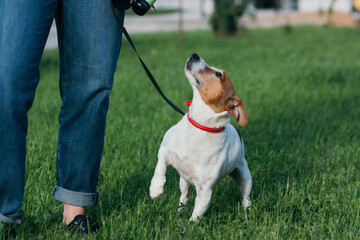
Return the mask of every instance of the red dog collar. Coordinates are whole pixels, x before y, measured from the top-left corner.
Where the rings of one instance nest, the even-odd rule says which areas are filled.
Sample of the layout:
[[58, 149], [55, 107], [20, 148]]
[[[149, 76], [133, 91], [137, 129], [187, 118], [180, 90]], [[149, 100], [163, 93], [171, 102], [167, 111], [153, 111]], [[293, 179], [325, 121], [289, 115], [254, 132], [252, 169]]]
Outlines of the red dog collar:
[[[195, 121], [190, 117], [189, 112], [187, 113], [187, 117], [190, 123], [197, 128], [198, 128], [204, 131], [210, 132], [214, 132], [214, 133], [223, 131], [225, 128], [226, 127], [218, 128], [211, 128], [204, 126], [200, 124]], [[192, 102], [191, 101], [187, 101], [186, 104], [189, 108], [190, 107]]]

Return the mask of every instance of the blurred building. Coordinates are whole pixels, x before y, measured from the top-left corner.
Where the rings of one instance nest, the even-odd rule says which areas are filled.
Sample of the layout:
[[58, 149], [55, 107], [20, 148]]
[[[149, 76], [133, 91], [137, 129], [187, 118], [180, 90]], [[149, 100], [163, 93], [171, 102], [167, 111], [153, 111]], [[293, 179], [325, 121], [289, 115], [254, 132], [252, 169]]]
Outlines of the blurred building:
[[316, 12], [323, 11], [327, 11], [333, 4], [333, 10], [337, 12], [350, 13], [354, 10], [354, 6], [360, 2], [356, 0], [255, 0], [254, 2], [256, 9], [269, 9], [296, 10], [302, 13]]
[[[280, 25], [285, 22], [292, 24], [322, 24], [329, 23], [340, 26], [356, 26], [359, 24], [360, 16], [360, 0], [253, 0], [252, 7], [256, 10], [256, 14], [261, 23], [267, 22], [267, 19], [272, 19], [272, 23], [276, 23], [271, 25]], [[262, 27], [264, 24], [260, 24]]]

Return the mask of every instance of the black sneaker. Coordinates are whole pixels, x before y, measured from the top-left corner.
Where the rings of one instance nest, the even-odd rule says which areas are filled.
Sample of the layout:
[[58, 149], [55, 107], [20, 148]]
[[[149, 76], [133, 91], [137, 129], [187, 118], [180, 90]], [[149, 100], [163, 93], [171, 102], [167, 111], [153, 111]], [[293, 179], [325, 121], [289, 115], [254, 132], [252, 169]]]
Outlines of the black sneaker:
[[73, 234], [75, 233], [84, 235], [85, 234], [96, 234], [99, 230], [100, 228], [97, 222], [93, 219], [84, 215], [77, 215], [73, 220], [73, 221], [66, 226], [67, 230], [71, 233]]

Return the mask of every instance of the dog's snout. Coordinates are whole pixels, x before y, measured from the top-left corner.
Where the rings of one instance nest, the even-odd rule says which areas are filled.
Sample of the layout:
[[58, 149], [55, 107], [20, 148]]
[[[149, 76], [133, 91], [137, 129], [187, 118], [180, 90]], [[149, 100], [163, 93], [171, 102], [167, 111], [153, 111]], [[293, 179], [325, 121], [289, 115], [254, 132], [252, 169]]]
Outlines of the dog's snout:
[[204, 62], [202, 58], [196, 53], [192, 53], [188, 59], [185, 66], [187, 71], [194, 72], [192, 73], [198, 72], [202, 70], [207, 66], [206, 62]]
[[193, 53], [193, 55], [192, 53], [190, 58], [194, 59], [195, 60], [200, 60], [200, 58], [198, 54], [197, 53]]

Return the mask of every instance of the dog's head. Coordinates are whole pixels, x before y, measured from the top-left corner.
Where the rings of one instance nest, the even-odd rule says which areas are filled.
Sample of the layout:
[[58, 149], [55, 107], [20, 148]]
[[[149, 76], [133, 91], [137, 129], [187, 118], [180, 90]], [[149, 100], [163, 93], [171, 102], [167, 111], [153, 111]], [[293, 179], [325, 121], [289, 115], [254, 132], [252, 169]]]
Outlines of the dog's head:
[[193, 53], [187, 61], [185, 67], [185, 73], [192, 87], [198, 91], [203, 101], [217, 113], [220, 113], [226, 111], [238, 121], [241, 126], [246, 126], [247, 122], [247, 116], [246, 111], [241, 99], [236, 94], [233, 85], [228, 76], [223, 70], [220, 70], [213, 67], [209, 67], [206, 62], [195, 53]]

